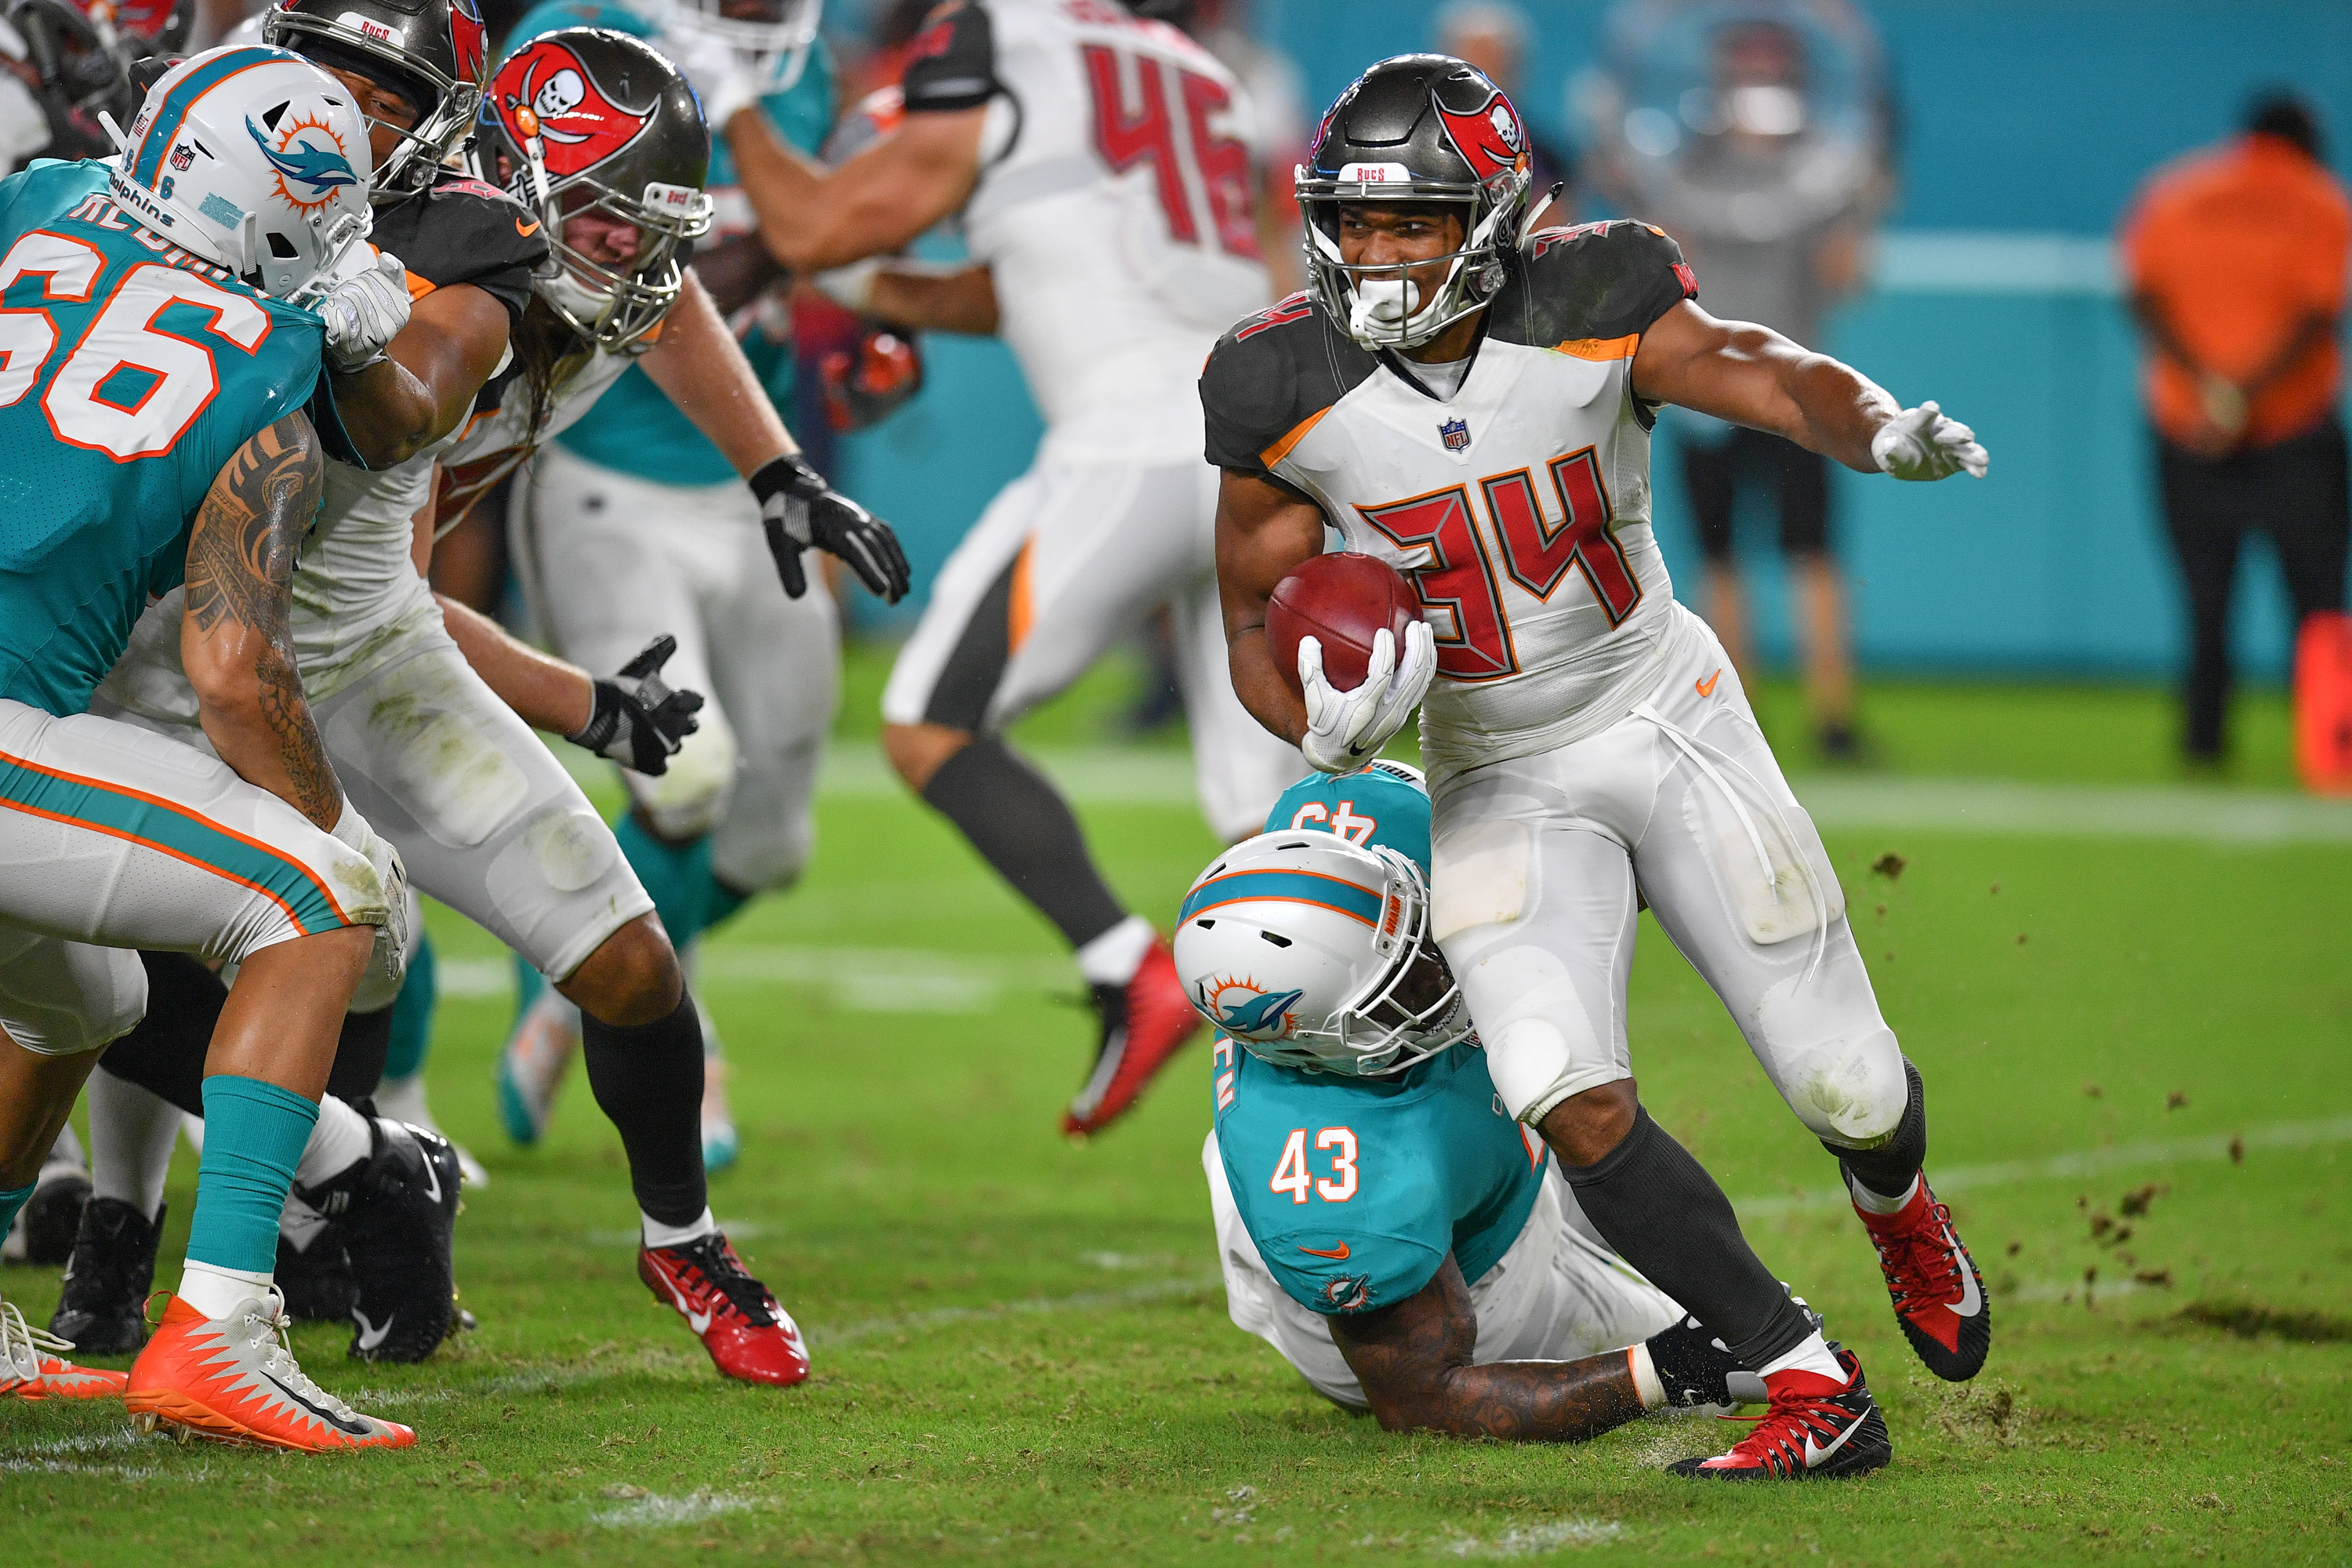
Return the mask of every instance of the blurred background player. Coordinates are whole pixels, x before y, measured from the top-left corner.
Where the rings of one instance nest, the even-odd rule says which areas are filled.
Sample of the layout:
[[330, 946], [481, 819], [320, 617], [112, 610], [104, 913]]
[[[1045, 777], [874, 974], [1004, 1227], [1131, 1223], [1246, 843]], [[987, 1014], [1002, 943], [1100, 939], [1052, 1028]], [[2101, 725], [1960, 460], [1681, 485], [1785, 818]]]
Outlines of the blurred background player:
[[2347, 508], [2347, 436], [2336, 407], [2342, 386], [2341, 330], [2352, 251], [2352, 212], [2344, 186], [2326, 167], [2317, 114], [2305, 99], [2273, 93], [2252, 106], [2240, 136], [2171, 164], [2151, 178], [2125, 223], [2122, 244], [2134, 310], [2147, 342], [2143, 394], [2157, 441], [2160, 496], [2189, 612], [2191, 653], [2183, 685], [2182, 752], [2192, 764], [2216, 764], [2226, 755], [2231, 684], [2230, 612], [2242, 539], [2266, 533], [2278, 552], [2294, 621], [2344, 607], [2352, 513]]
[[[1004, 335], [1048, 424], [1034, 466], [994, 500], [949, 562], [886, 689], [884, 746], [895, 767], [1070, 942], [1101, 1021], [1095, 1068], [1062, 1118], [1066, 1132], [1095, 1132], [1124, 1111], [1196, 1026], [1162, 941], [1108, 889], [1062, 795], [1003, 740], [1004, 727], [1068, 685], [1162, 604], [1173, 616], [1203, 813], [1223, 837], [1246, 836], [1299, 766], [1294, 751], [1263, 734], [1234, 697], [1220, 649], [1213, 562], [1213, 476], [1199, 460], [1193, 377], [1216, 331], [1268, 298], [1236, 81], [1222, 64], [1159, 16], [1181, 7], [1054, 5], [1045, 0], [958, 0], [939, 9], [908, 49], [902, 129], [828, 174], [780, 144], [763, 116], [736, 112], [723, 126], [769, 250], [800, 274], [861, 266], [827, 280], [828, 291], [860, 311], [914, 327]], [[974, 264], [948, 273], [879, 260], [959, 213]], [[740, 88], [717, 79], [700, 83], [713, 104], [740, 100]]]
[[[1869, 24], [1842, 0], [1819, 0], [1797, 9], [1643, 3], [1622, 14], [1615, 59], [1622, 96], [1665, 96], [1656, 79], [1685, 49], [1703, 54], [1705, 77], [1654, 107], [1604, 117], [1601, 168], [1612, 199], [1674, 235], [1707, 286], [1709, 307], [1723, 319], [1756, 321], [1806, 347], [1822, 347], [1824, 311], [1863, 286], [1869, 235], [1892, 198], [1891, 146], [1878, 43]], [[1677, 408], [1671, 416], [1689, 503], [1705, 564], [1699, 605], [1747, 683], [1758, 679], [1753, 622], [1735, 552], [1736, 519], [1745, 500], [1769, 500], [1788, 567], [1807, 706], [1822, 754], [1838, 761], [1860, 757], [1847, 596], [1832, 527], [1832, 486], [1829, 459], [1781, 437]]]
[[[596, 668], [616, 668], [656, 635], [677, 639], [665, 679], [707, 695], [698, 730], [658, 779], [624, 769], [633, 805], [616, 835], [691, 975], [695, 942], [756, 893], [795, 882], [812, 850], [814, 781], [837, 701], [840, 628], [835, 602], [826, 588], [788, 596], [770, 564], [759, 505], [727, 459], [643, 371], [633, 367], [578, 421], [544, 447], [509, 501], [509, 552], [537, 625], [556, 652]], [[677, 5], [552, 0], [526, 13], [512, 33], [517, 45], [554, 26], [595, 26], [642, 37], [672, 59], [724, 50], [775, 132], [805, 153], [818, 148], [835, 119], [834, 62], [818, 34], [819, 0], [688, 0]], [[759, 242], [726, 144], [712, 145], [713, 227], [693, 265], [781, 414], [795, 407], [790, 281]], [[500, 1063], [499, 1102], [509, 1134], [525, 1145], [538, 1142], [578, 1037], [578, 1011], [558, 994], [526, 983], [527, 1003]], [[705, 1010], [706, 1080], [701, 1125], [706, 1167], [715, 1173], [734, 1162], [737, 1147], [719, 1037]]]
[[1213, 1028], [1213, 1127], [1202, 1151], [1232, 1321], [1271, 1343], [1321, 1394], [1348, 1408], [1370, 1410], [1385, 1427], [1538, 1441], [1587, 1438], [1664, 1405], [1728, 1405], [1763, 1392], [1717, 1342], [1600, 1241], [1541, 1141], [1503, 1110], [1460, 990], [1429, 931], [1430, 805], [1415, 769], [1381, 761], [1352, 773], [1308, 776], [1279, 797], [1260, 837], [1235, 847], [1194, 881], [1172, 941], [1188, 994]]

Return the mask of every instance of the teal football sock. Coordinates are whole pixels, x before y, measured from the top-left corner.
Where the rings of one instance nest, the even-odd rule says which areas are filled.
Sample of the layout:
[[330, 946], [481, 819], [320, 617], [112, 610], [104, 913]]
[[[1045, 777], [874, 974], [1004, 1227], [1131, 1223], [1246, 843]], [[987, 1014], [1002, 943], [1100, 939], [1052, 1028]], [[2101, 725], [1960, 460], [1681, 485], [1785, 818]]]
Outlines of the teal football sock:
[[730, 917], [747, 899], [720, 882], [712, 870], [710, 841], [707, 835], [683, 845], [666, 843], [646, 830], [632, 812], [614, 831], [625, 857], [656, 903], [656, 910], [675, 948], [682, 952], [701, 934]]
[[383, 1075], [387, 1080], [412, 1078], [423, 1068], [428, 1052], [433, 1017], [436, 998], [435, 950], [429, 934], [420, 937], [407, 965], [403, 986], [393, 1006], [391, 1043]]
[[199, 1167], [197, 1196], [187, 1255], [189, 1260], [267, 1279], [275, 1268], [280, 1215], [319, 1110], [317, 1104], [277, 1085], [235, 1075], [216, 1074], [204, 1079], [205, 1148]]
[[0, 1190], [0, 1236], [5, 1236], [14, 1224], [16, 1216], [36, 1191], [36, 1184], [28, 1184], [21, 1189], [10, 1190]]

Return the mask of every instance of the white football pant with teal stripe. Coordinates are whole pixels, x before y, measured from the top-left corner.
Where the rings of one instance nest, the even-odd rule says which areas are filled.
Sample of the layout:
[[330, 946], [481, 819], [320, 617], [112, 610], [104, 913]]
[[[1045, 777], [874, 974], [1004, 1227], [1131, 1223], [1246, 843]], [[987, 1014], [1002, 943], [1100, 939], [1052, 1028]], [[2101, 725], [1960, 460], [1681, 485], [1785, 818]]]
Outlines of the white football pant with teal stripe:
[[147, 984], [135, 949], [184, 951], [215, 962], [241, 961], [275, 943], [349, 925], [386, 923], [383, 888], [369, 863], [277, 796], [247, 783], [214, 757], [127, 724], [89, 714], [61, 718], [0, 698], [0, 1023], [16, 1043], [40, 1054], [65, 1055], [100, 1048], [134, 1026], [144, 1014]]

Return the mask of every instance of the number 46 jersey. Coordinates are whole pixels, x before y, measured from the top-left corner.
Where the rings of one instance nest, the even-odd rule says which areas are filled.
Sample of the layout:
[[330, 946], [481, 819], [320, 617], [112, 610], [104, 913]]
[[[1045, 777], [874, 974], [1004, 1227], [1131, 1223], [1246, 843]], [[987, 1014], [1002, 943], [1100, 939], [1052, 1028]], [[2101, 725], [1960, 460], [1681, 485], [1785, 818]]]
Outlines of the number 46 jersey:
[[1136, 19], [1112, 0], [949, 0], [911, 43], [902, 89], [909, 116], [987, 107], [979, 183], [962, 215], [971, 258], [990, 265], [1000, 309], [1000, 332], [1015, 354], [1048, 426], [1042, 459], [1092, 463], [1166, 463], [1194, 458], [1200, 425], [1192, 383], [1217, 334], [1270, 296], [1259, 250], [1249, 155], [1240, 140], [1239, 85], [1223, 64], [1171, 26]]
[[1654, 411], [1633, 396], [1630, 368], [1643, 332], [1697, 288], [1673, 239], [1643, 223], [1614, 222], [1538, 232], [1505, 261], [1508, 279], [1488, 306], [1466, 371], [1450, 397], [1414, 374], [1408, 360], [1360, 347], [1311, 294], [1298, 294], [1240, 323], [1219, 342], [1199, 379], [1212, 465], [1273, 481], [1316, 502], [1353, 549], [1389, 561], [1412, 580], [1437, 646], [1439, 675], [1423, 705], [1423, 752], [1440, 772], [1566, 745], [1621, 720], [1647, 690], [1675, 626], [1670, 582], [1652, 533], [1649, 433]]
[[106, 198], [107, 163], [40, 161], [0, 184], [0, 694], [62, 717], [82, 712], [151, 600], [183, 581], [188, 528], [220, 469], [249, 438], [309, 402], [318, 379], [323, 327], [318, 316], [268, 297], [136, 224]]

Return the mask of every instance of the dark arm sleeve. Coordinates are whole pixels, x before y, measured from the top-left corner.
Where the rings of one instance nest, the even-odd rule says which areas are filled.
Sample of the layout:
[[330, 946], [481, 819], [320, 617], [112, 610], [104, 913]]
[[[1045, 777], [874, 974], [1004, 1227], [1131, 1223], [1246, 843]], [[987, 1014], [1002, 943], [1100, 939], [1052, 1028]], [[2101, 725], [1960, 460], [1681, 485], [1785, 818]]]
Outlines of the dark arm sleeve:
[[902, 80], [905, 110], [908, 114], [961, 110], [982, 106], [1002, 89], [995, 74], [995, 53], [991, 20], [985, 8], [974, 0], [951, 0], [932, 12], [910, 46]]

